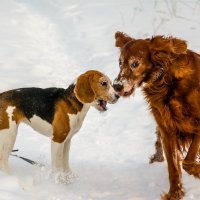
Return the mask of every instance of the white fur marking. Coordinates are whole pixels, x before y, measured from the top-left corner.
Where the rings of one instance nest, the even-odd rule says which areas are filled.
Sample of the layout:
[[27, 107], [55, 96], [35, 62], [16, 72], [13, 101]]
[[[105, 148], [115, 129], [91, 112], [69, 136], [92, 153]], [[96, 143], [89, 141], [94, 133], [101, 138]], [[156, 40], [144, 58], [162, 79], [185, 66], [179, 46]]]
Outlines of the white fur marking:
[[113, 87], [112, 88], [111, 84], [108, 92], [110, 97], [111, 97], [112, 101], [116, 101], [116, 93]]
[[13, 121], [12, 120], [13, 112], [15, 108], [14, 106], [8, 106], [6, 110], [7, 114], [8, 114], [9, 122]]
[[114, 80], [114, 85], [122, 85], [124, 84], [120, 81]]
[[69, 139], [65, 142], [64, 147], [63, 153], [64, 151], [63, 160], [63, 165], [64, 171], [68, 173], [69, 171], [70, 173], [69, 158], [69, 153], [71, 141], [71, 139]]
[[60, 143], [54, 142], [52, 139], [51, 144], [51, 154], [52, 164], [53, 170], [57, 170], [55, 171], [59, 170], [58, 171], [63, 169], [63, 160], [64, 158], [63, 159], [64, 154], [63, 156], [64, 143], [66, 142]]
[[53, 129], [51, 124], [46, 121], [35, 115], [29, 120], [31, 121], [27, 121], [27, 120], [24, 122], [31, 126], [34, 130], [46, 136], [51, 137], [53, 133]]
[[89, 109], [90, 105], [88, 104], [84, 104], [82, 110], [76, 114], [69, 114], [70, 130], [70, 132], [67, 138], [67, 139], [72, 137], [74, 133], [75, 134], [77, 132], [78, 132], [82, 125], [84, 119]]
[[11, 106], [8, 106], [6, 110], [7, 114], [8, 114], [9, 128], [7, 129], [0, 130], [0, 169], [6, 172], [8, 171], [8, 158], [11, 152], [14, 145], [15, 139], [16, 139], [17, 127], [18, 127], [15, 121], [12, 120], [13, 114], [13, 110], [14, 112], [15, 107]]
[[124, 87], [124, 91], [127, 92], [131, 90], [133, 86], [132, 87], [132, 83], [131, 85], [128, 81], [124, 81], [123, 85]]
[[78, 132], [81, 127], [83, 121], [90, 107], [90, 104], [85, 104], [81, 110], [81, 111], [76, 114], [67, 114], [69, 115], [70, 131], [68, 134], [68, 135], [64, 142], [61, 143], [55, 142], [52, 140], [51, 145], [52, 166], [55, 171], [64, 170], [65, 172], [69, 172], [70, 171], [69, 162], [69, 155], [70, 145], [70, 141], [73, 135], [77, 132]]

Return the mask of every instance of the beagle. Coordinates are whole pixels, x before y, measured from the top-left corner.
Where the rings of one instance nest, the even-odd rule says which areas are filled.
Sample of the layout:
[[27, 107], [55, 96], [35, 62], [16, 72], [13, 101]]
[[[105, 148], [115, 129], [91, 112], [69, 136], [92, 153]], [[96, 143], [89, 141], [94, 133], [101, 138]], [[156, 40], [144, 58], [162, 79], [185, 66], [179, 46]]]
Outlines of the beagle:
[[8, 158], [13, 148], [16, 138], [18, 125], [23, 122], [31, 126], [35, 130], [51, 138], [51, 149], [52, 169], [68, 173], [70, 171], [69, 162], [69, 156], [70, 142], [73, 135], [78, 132], [87, 113], [90, 107], [93, 106], [100, 111], [107, 111], [106, 103], [115, 103], [119, 97], [115, 92], [108, 77], [100, 72], [95, 70], [91, 70], [79, 76], [75, 83], [71, 84], [67, 89], [59, 88], [48, 88], [44, 89], [38, 88], [24, 88], [7, 91], [0, 94], [0, 169], [5, 172], [8, 172]]

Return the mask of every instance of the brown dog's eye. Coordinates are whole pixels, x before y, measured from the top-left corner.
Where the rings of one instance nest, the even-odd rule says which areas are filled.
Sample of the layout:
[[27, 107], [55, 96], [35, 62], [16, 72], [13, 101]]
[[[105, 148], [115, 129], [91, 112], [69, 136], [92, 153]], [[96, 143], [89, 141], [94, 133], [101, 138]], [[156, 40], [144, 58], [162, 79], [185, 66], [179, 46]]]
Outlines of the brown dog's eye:
[[139, 62], [133, 62], [131, 65], [132, 68], [137, 68], [139, 66]]
[[102, 87], [103, 86], [107, 86], [107, 82], [106, 81], [102, 81], [104, 82], [101, 82]]

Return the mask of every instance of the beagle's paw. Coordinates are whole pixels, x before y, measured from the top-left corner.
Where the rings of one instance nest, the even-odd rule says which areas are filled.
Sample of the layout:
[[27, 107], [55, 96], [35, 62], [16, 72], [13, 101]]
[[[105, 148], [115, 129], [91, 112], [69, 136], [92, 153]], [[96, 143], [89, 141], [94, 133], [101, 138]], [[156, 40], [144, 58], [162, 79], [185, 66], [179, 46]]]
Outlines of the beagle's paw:
[[73, 183], [74, 179], [77, 179], [78, 177], [78, 175], [70, 171], [71, 172], [65, 172], [59, 171], [57, 172], [53, 172], [51, 175], [51, 179], [57, 184], [63, 184], [67, 185]]

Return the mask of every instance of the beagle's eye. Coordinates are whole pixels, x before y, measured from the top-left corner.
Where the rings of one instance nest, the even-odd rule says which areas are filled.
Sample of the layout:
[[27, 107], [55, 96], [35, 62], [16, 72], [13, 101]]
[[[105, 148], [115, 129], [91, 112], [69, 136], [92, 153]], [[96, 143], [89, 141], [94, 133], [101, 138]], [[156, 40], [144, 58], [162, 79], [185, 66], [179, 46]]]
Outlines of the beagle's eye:
[[136, 61], [132, 63], [131, 66], [133, 68], [137, 68], [139, 66], [139, 62]]
[[107, 86], [107, 82], [106, 81], [102, 81], [101, 84], [103, 86]]

